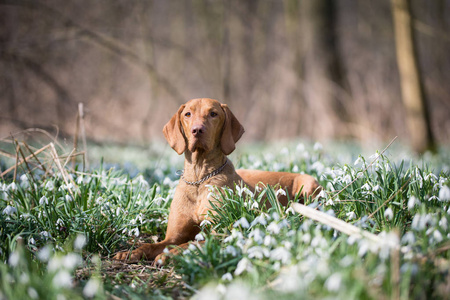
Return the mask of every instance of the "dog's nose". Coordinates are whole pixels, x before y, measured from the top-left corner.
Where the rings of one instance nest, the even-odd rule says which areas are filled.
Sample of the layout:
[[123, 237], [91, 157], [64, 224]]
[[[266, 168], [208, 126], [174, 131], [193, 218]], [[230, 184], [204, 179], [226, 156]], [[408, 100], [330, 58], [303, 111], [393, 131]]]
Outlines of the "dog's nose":
[[202, 125], [196, 125], [192, 127], [192, 132], [193, 136], [198, 137], [196, 136], [202, 135], [205, 131], [205, 127]]

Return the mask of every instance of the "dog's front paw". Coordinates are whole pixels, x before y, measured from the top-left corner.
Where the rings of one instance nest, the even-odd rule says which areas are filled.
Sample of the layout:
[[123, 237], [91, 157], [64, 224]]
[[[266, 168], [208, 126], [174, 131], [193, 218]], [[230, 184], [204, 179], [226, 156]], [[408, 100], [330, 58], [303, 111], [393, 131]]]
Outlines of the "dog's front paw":
[[156, 257], [153, 263], [156, 266], [160, 267], [166, 265], [170, 262], [170, 259], [173, 254], [171, 253], [172, 251], [165, 250], [165, 251], [157, 256]]
[[131, 251], [125, 251], [117, 253], [113, 258], [114, 260], [118, 260], [125, 261], [130, 263], [132, 262], [136, 262], [142, 259], [143, 257], [143, 251], [139, 249], [136, 249], [136, 250], [129, 252]]

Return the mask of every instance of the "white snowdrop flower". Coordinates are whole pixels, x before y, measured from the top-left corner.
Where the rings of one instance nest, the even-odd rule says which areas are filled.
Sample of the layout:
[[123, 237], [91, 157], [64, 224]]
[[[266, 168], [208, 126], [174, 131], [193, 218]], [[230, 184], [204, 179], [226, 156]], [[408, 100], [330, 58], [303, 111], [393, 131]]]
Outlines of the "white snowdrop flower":
[[258, 209], [259, 207], [259, 205], [257, 201], [253, 201], [253, 204], [251, 205], [251, 209]]
[[253, 267], [249, 259], [245, 257], [238, 262], [235, 272], [233, 273], [237, 276], [241, 274], [246, 271], [248, 272], [252, 270], [253, 268]]
[[87, 240], [86, 236], [82, 234], [78, 234], [74, 242], [74, 248], [78, 250], [80, 250], [86, 245], [87, 241]]
[[23, 284], [25, 284], [29, 283], [30, 278], [28, 274], [26, 273], [22, 273], [19, 278], [19, 282]]
[[332, 199], [330, 197], [330, 199], [326, 201], [325, 205], [327, 206], [334, 205], [334, 203]]
[[350, 184], [350, 183], [352, 180], [351, 176], [348, 174], [344, 176], [341, 178], [341, 181], [346, 184]]
[[195, 240], [198, 241], [204, 241], [205, 239], [205, 238], [202, 233], [199, 233], [195, 236]]
[[16, 252], [14, 252], [9, 256], [8, 263], [11, 267], [16, 267], [18, 264], [20, 260], [20, 256], [18, 252], [14, 251]]
[[76, 180], [77, 184], [80, 185], [82, 184], [84, 180], [83, 181], [83, 176], [78, 176]]
[[191, 298], [194, 300], [220, 300], [223, 298], [222, 297], [217, 289], [218, 288], [211, 285], [206, 285], [206, 286], [197, 291], [196, 294]]
[[23, 183], [27, 183], [28, 185], [28, 180], [29, 182], [28, 177], [26, 174], [24, 174], [20, 176], [20, 181]]
[[166, 202], [166, 199], [162, 197], [159, 197], [153, 200], [156, 205], [160, 206], [162, 204], [160, 203]]
[[235, 228], [239, 226], [241, 226], [243, 228], [249, 228], [250, 226], [250, 225], [246, 218], [244, 217], [243, 217], [237, 221], [233, 224], [233, 228], [234, 226]]
[[415, 180], [419, 182], [419, 187], [422, 188], [423, 186], [423, 177], [422, 177], [418, 168], [416, 168], [416, 177], [418, 178]]
[[415, 243], [415, 237], [413, 233], [409, 231], [405, 233], [402, 238], [401, 241], [403, 244], [412, 245]]
[[260, 244], [263, 242], [264, 236], [263, 232], [258, 228], [257, 227], [254, 231], [253, 229], [251, 233], [250, 231], [249, 237], [254, 239], [253, 240], [257, 243]]
[[41, 205], [41, 206], [45, 204], [46, 205], [48, 205], [48, 200], [46, 196], [42, 196], [39, 201], [39, 205]]
[[267, 227], [267, 231], [268, 231], [274, 234], [279, 234], [279, 233], [281, 229], [281, 227], [274, 221], [270, 223]]
[[321, 198], [327, 199], [328, 197], [327, 193], [323, 190], [321, 190], [318, 195], [318, 196], [316, 197]]
[[433, 235], [434, 240], [438, 243], [442, 241], [443, 239], [442, 235], [439, 230], [434, 230]]
[[304, 152], [305, 150], [305, 145], [303, 143], [299, 143], [296, 147], [296, 151], [299, 152]]
[[38, 293], [34, 288], [30, 287], [29, 286], [27, 290], [28, 296], [32, 299], [37, 299], [39, 298], [39, 294]]
[[266, 246], [270, 246], [276, 244], [276, 239], [269, 235], [266, 235], [264, 239], [264, 245]]
[[236, 188], [237, 195], [241, 197], [243, 193], [244, 189], [242, 186], [236, 185], [235, 190]]
[[258, 216], [252, 221], [251, 225], [252, 227], [256, 225], [256, 224], [260, 224], [264, 226], [267, 225], [267, 222], [264, 216], [265, 215], [260, 215]]
[[304, 243], [309, 244], [311, 240], [311, 235], [309, 233], [305, 233], [304, 236], [303, 234], [301, 239]]
[[225, 253], [230, 254], [234, 257], [236, 257], [238, 252], [237, 253], [237, 249], [234, 246], [230, 245], [229, 245], [224, 249]]
[[225, 244], [226, 243], [233, 241], [235, 239], [239, 240], [243, 239], [243, 236], [241, 232], [235, 229], [233, 229], [230, 236], [226, 237], [224, 240]]
[[342, 280], [342, 276], [338, 273], [334, 273], [326, 280], [325, 285], [328, 291], [332, 292], [336, 292], [339, 291], [341, 284]]
[[379, 185], [375, 185], [372, 189], [373, 192], [375, 192], [379, 190], [383, 191], [383, 188]]
[[63, 266], [69, 270], [73, 270], [76, 267], [82, 264], [82, 260], [81, 256], [75, 253], [69, 253], [63, 257]]
[[384, 215], [384, 217], [389, 220], [392, 220], [393, 218], [393, 212], [391, 208], [389, 207], [385, 210]]
[[441, 200], [436, 196], [434, 195], [430, 197], [429, 196], [428, 201], [438, 200], [439, 201]]
[[46, 239], [47, 239], [52, 236], [51, 235], [49, 232], [45, 231], [41, 231], [40, 234], [40, 235]]
[[324, 242], [326, 243], [323, 237], [319, 235], [318, 235], [314, 237], [311, 242], [311, 246], [315, 248], [319, 246], [324, 244]]
[[63, 226], [64, 224], [63, 220], [59, 218], [58, 218], [55, 225], [58, 226]]
[[10, 216], [16, 213], [17, 213], [17, 209], [14, 207], [9, 205], [8, 204], [4, 210], [3, 209], [3, 214]]
[[415, 206], [416, 204], [420, 204], [420, 200], [414, 196], [411, 196], [409, 200], [408, 199], [407, 207], [408, 205], [408, 210], [412, 210]]
[[98, 278], [90, 278], [89, 280], [83, 289], [83, 295], [88, 298], [93, 298], [99, 291], [101, 286], [100, 281]]
[[51, 253], [51, 249], [50, 246], [45, 246], [38, 251], [37, 255], [38, 259], [44, 262], [47, 262], [50, 258]]
[[319, 151], [323, 149], [323, 147], [321, 143], [317, 142], [316, 142], [313, 147], [314, 151]]
[[353, 211], [346, 213], [346, 215], [348, 219], [348, 220], [352, 220], [356, 218], [356, 213]]
[[382, 241], [382, 245], [374, 245], [374, 249], [376, 247], [380, 249], [380, 256], [383, 260], [388, 258], [390, 254], [390, 250], [394, 248], [398, 248], [400, 243], [399, 242], [399, 237], [393, 232], [391, 232], [387, 233], [383, 231], [379, 235]]
[[29, 243], [33, 245], [37, 244], [36, 243], [34, 238], [32, 237], [29, 238]]
[[72, 285], [72, 278], [70, 274], [65, 270], [61, 270], [54, 276], [53, 281], [53, 285], [58, 288], [70, 288]]
[[363, 239], [362, 239], [359, 244], [358, 255], [359, 256], [361, 257], [365, 255], [369, 249], [369, 242], [367, 240]]
[[134, 228], [130, 230], [130, 235], [135, 235], [133, 236], [139, 237], [140, 233], [139, 228], [137, 227]]
[[17, 188], [16, 184], [13, 182], [9, 185], [8, 184], [7, 190], [15, 191]]
[[293, 208], [294, 207], [290, 207], [286, 210], [286, 214], [290, 214], [295, 215], [295, 212]]
[[250, 248], [249, 248], [247, 252], [249, 258], [253, 258], [262, 259], [269, 254], [268, 250], [260, 246], [255, 246]]
[[65, 197], [66, 202], [71, 202], [72, 201], [72, 197], [70, 195], [66, 194]]
[[294, 165], [292, 169], [293, 174], [294, 173], [298, 173], [299, 171], [299, 167], [296, 165]]
[[442, 186], [439, 192], [439, 200], [443, 202], [447, 202], [450, 201], [450, 188], [447, 186]]
[[419, 226], [419, 222], [421, 218], [421, 215], [420, 214], [416, 214], [416, 216], [415, 214], [411, 223], [411, 227], [416, 230], [420, 230]]
[[433, 183], [438, 181], [438, 177], [434, 174], [432, 173], [427, 174], [424, 178], [427, 181], [429, 181]]
[[293, 244], [289, 241], [284, 241], [283, 244], [284, 247], [289, 250], [293, 247]]
[[353, 264], [354, 260], [352, 256], [350, 255], [346, 255], [345, 257], [340, 260], [340, 265], [345, 268], [348, 267]]
[[243, 188], [243, 190], [247, 196], [251, 197], [252, 198], [254, 197], [254, 193], [246, 186]]
[[311, 169], [316, 171], [318, 174], [322, 174], [324, 171], [325, 167], [322, 162], [318, 161], [314, 162], [311, 166]]
[[360, 188], [367, 190], [367, 191], [371, 191], [372, 189], [368, 183], [366, 183]]
[[225, 274], [220, 278], [224, 281], [232, 281], [233, 277], [231, 273], [227, 273]]
[[371, 160], [378, 158], [380, 155], [378, 151], [377, 152], [369, 157], [370, 161]]
[[170, 178], [166, 176], [163, 181], [163, 185], [168, 185], [170, 186], [173, 182]]
[[280, 218], [279, 214], [277, 212], [273, 212], [272, 214], [272, 218], [273, 220], [278, 221]]
[[188, 247], [188, 248], [190, 251], [194, 251], [198, 249], [198, 248], [194, 243], [190, 243]]
[[207, 220], [209, 219], [205, 219], [200, 223], [200, 227], [207, 226], [208, 226], [212, 224], [211, 221]]
[[291, 258], [291, 254], [286, 248], [282, 247], [278, 247], [270, 252], [270, 257], [271, 259], [280, 261], [284, 264], [288, 263], [289, 262]]
[[447, 230], [448, 226], [447, 221], [448, 220], [444, 217], [443, 216], [439, 222], [439, 225], [442, 229]]
[[364, 161], [363, 160], [361, 156], [357, 156], [359, 157], [355, 160], [354, 164], [355, 166], [360, 164]]
[[278, 195], [286, 196], [286, 194], [285, 190], [284, 190], [281, 188], [277, 190], [276, 193], [276, 197], [280, 196]]
[[217, 197], [216, 199], [217, 195], [213, 192], [209, 192], [207, 196], [207, 199], [210, 200], [217, 200]]

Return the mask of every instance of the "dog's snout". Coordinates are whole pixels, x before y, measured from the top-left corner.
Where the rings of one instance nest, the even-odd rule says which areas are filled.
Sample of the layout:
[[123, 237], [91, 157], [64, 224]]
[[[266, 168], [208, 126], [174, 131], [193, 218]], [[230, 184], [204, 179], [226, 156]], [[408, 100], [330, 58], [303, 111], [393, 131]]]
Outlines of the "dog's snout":
[[205, 126], [201, 125], [196, 125], [194, 126], [193, 126], [191, 131], [192, 131], [193, 136], [198, 137], [196, 136], [202, 135], [205, 131]]

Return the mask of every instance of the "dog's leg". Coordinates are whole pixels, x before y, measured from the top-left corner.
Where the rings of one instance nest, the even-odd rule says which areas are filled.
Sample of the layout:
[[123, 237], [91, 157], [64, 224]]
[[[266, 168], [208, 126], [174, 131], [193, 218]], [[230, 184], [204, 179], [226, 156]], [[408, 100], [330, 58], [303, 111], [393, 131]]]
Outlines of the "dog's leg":
[[146, 243], [141, 245], [140, 247], [132, 251], [126, 251], [117, 253], [113, 258], [117, 260], [125, 260], [131, 262], [139, 261], [140, 259], [153, 260], [157, 256], [162, 253], [167, 246], [174, 245], [180, 245], [194, 239], [196, 234], [200, 231], [198, 224], [193, 218], [193, 213], [194, 208], [189, 206], [189, 202], [185, 197], [181, 196], [177, 197], [177, 192], [172, 203], [169, 215], [168, 226], [165, 239], [161, 242], [153, 244]]

